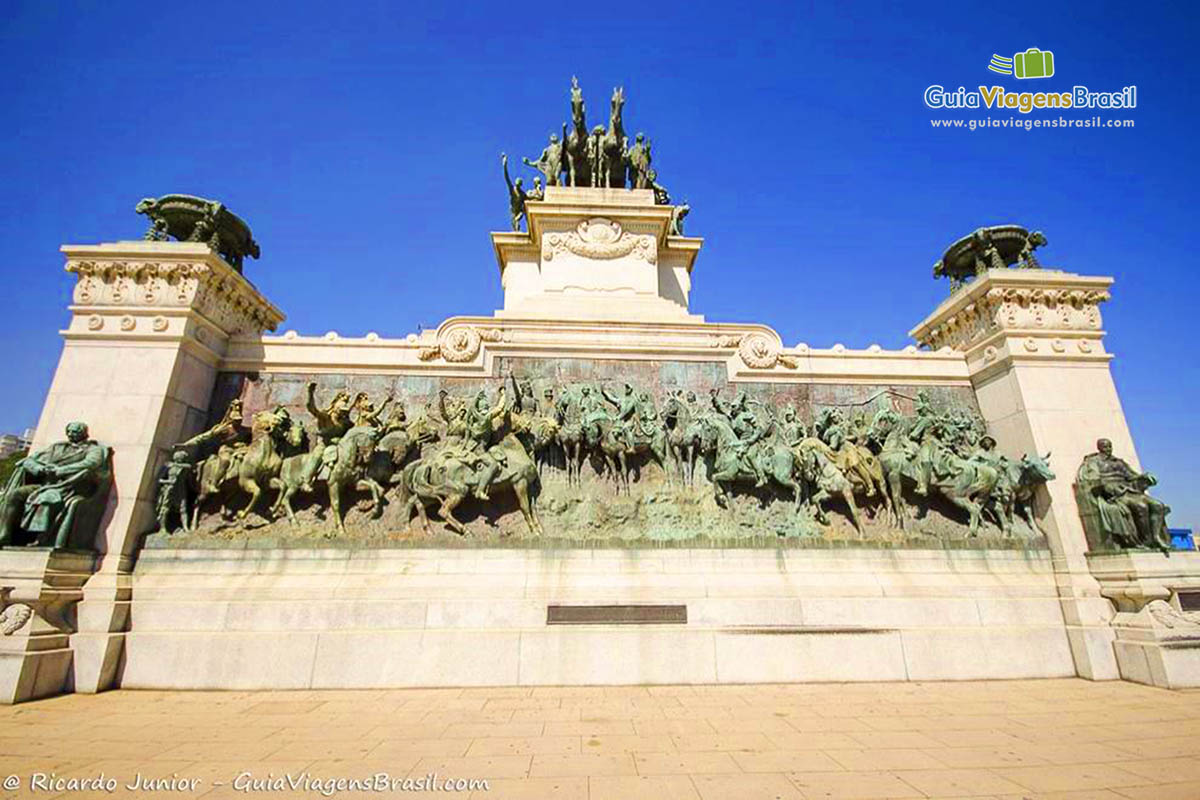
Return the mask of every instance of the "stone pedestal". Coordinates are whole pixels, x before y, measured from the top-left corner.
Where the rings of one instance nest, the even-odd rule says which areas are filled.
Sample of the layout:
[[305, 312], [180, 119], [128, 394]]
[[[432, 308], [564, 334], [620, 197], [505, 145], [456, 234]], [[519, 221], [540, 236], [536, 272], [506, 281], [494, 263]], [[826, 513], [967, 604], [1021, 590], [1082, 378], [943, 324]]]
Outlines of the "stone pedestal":
[[1047, 455], [1057, 479], [1048, 483], [1038, 499], [1038, 512], [1053, 552], [1063, 610], [1079, 675], [1094, 679], [1116, 679], [1119, 674], [1113, 651], [1114, 630], [1107, 625], [1113, 613], [1090, 572], [1086, 556], [1088, 548], [1072, 489], [1075, 473], [1085, 454], [1094, 451], [1097, 437], [1111, 438], [1117, 454], [1136, 466], [1134, 448], [1109, 369], [1110, 355], [1104, 350], [1100, 304], [1108, 300], [1112, 278], [1083, 276], [1056, 270], [996, 269], [986, 272], [955, 293], [909, 333], [924, 346], [963, 353], [982, 414], [1001, 451], [1014, 458], [1027, 451]]
[[527, 203], [528, 232], [492, 233], [492, 240], [500, 267], [505, 307], [495, 315], [499, 318], [560, 319], [682, 322], [703, 319], [688, 313], [692, 266], [703, 239], [668, 235], [673, 206], [655, 205], [652, 191], [551, 186], [546, 189], [544, 200]]
[[[133, 615], [121, 685], [127, 688], [225, 690], [499, 685], [508, 686], [1051, 678], [1074, 675], [1071, 650], [1064, 632], [1049, 555], [1042, 551], [676, 548], [636, 549], [328, 549], [145, 549], [134, 571]], [[665, 605], [680, 613], [669, 620], [624, 625], [611, 618], [586, 624], [552, 624], [549, 608], [639, 605]]]
[[65, 425], [74, 419], [89, 423], [91, 437], [113, 448], [114, 481], [107, 512], [96, 541], [101, 572], [88, 581], [78, 610], [79, 628], [73, 637], [75, 690], [95, 692], [111, 685], [121, 655], [122, 633], [127, 627], [129, 590], [127, 578], [141, 535], [152, 526], [156, 477], [170, 446], [204, 428], [217, 370], [231, 338], [274, 329], [284, 316], [258, 293], [255, 287], [203, 244], [174, 242], [123, 242], [88, 246], [64, 245], [67, 271], [78, 276], [63, 351], [44, 407], [33, 446], [36, 450], [62, 438]]
[[76, 605], [82, 597], [84, 583], [92, 574], [96, 558], [94, 554], [52, 550], [48, 548], [2, 548], [0, 554], [0, 703], [10, 704], [58, 694], [71, 685], [73, 660], [69, 637], [75, 626]]
[[1116, 637], [1114, 649], [1121, 678], [1164, 688], [1200, 688], [1200, 614], [1195, 609], [1200, 602], [1200, 552], [1161, 553], [1131, 552], [1090, 554], [1088, 559], [1102, 595], [1112, 601], [1118, 610], [1112, 624]]

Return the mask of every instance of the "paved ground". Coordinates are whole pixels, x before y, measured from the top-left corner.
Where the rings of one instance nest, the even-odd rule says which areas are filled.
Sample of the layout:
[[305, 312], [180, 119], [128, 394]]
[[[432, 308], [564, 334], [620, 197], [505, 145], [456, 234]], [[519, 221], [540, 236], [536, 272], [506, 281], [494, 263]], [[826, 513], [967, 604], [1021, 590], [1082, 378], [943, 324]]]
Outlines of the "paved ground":
[[[487, 778], [491, 789], [457, 794], [476, 798], [627, 798], [729, 800], [764, 798], [1049, 798], [1179, 800], [1200, 798], [1200, 694], [1162, 691], [1125, 683], [1050, 680], [973, 683], [823, 684], [752, 686], [545, 688], [193, 693], [118, 691], [95, 696], [69, 696], [0, 709], [0, 777], [19, 775], [23, 789], [2, 796], [121, 797], [150, 796], [121, 788], [137, 776], [195, 778], [195, 791], [156, 792], [153, 797], [321, 797], [316, 792], [252, 791], [258, 781], [351, 779], [386, 771], [390, 777]], [[116, 792], [28, 791], [34, 770], [62, 779], [116, 777]], [[415, 797], [423, 793], [348, 792], [336, 797]]]

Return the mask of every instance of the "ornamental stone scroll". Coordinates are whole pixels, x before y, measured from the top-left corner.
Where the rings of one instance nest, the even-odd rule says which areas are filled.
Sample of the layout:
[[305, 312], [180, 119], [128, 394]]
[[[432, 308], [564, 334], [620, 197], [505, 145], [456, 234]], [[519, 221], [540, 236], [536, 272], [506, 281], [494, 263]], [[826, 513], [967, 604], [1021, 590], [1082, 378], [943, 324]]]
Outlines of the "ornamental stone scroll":
[[740, 359], [748, 367], [755, 369], [772, 369], [778, 364], [790, 369], [795, 369], [799, 366], [796, 359], [782, 353], [779, 343], [772, 338], [760, 333], [750, 333], [748, 334], [719, 336], [712, 343], [714, 347], [725, 348], [736, 348]]
[[502, 341], [502, 333], [500, 329], [477, 328], [472, 326], [460, 325], [449, 329], [442, 334], [437, 345], [421, 348], [418, 352], [418, 358], [423, 361], [431, 361], [439, 358], [451, 363], [463, 363], [473, 361], [479, 353], [483, 341], [494, 342]]
[[0, 614], [0, 635], [11, 636], [23, 628], [33, 616], [33, 609], [28, 605], [21, 603], [14, 603], [4, 607]]
[[542, 256], [544, 260], [552, 260], [557, 254], [568, 252], [586, 258], [606, 260], [620, 258], [631, 254], [651, 264], [657, 263], [656, 238], [651, 234], [636, 234], [626, 230], [616, 221], [598, 217], [581, 221], [573, 231], [545, 233], [542, 240]]

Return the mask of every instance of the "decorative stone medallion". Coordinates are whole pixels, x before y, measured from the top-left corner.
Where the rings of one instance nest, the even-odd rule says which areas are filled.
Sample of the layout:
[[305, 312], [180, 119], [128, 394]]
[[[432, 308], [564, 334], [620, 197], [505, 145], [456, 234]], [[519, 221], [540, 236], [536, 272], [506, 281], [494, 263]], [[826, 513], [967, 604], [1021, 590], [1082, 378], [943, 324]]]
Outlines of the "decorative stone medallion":
[[777, 341], [759, 332], [739, 335], [724, 335], [716, 337], [712, 342], [712, 347], [725, 348], [737, 348], [738, 354], [743, 363], [753, 369], [772, 369], [778, 364], [791, 369], [797, 368], [798, 364], [795, 358], [783, 354]]
[[441, 337], [436, 346], [422, 348], [418, 353], [418, 358], [424, 362], [439, 358], [452, 363], [461, 363], [473, 361], [479, 353], [483, 341], [496, 342], [501, 340], [502, 332], [498, 329], [481, 329], [465, 325], [461, 325], [448, 329]]
[[631, 254], [649, 263], [657, 263], [655, 236], [648, 234], [635, 234], [624, 230], [618, 222], [599, 217], [581, 221], [572, 232], [555, 232], [544, 234], [542, 241], [542, 258], [548, 261], [553, 259], [557, 253], [568, 252], [587, 258], [607, 260], [623, 257]]

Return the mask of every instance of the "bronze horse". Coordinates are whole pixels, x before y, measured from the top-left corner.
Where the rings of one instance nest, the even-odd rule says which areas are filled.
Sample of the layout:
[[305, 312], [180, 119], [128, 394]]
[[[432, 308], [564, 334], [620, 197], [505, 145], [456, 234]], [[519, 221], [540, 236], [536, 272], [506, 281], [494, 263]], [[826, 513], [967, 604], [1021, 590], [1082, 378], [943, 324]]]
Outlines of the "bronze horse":
[[607, 131], [600, 141], [600, 159], [602, 175], [595, 181], [596, 185], [606, 188], [624, 188], [626, 181], [626, 166], [625, 161], [626, 139], [623, 128], [622, 111], [625, 100], [622, 87], [614, 88], [611, 100], [610, 120]]
[[[405, 467], [399, 484], [398, 502], [404, 505], [404, 518], [410, 522], [414, 511], [419, 515], [426, 534], [431, 534], [426, 505], [439, 505], [438, 514], [449, 527], [460, 535], [467, 535], [466, 527], [454, 516], [453, 511], [475, 487], [476, 474], [469, 465], [455, 461], [441, 460], [434, 454], [428, 458], [419, 458]], [[529, 430], [528, 418], [510, 410], [507, 415], [506, 432], [496, 446], [503, 453], [502, 468], [487, 488], [493, 491], [498, 488], [512, 488], [530, 533], [540, 535], [544, 532], [536, 513], [534, 489], [538, 482], [537, 467], [518, 437]]]
[[[969, 536], [977, 535], [983, 509], [989, 502], [1001, 479], [1000, 472], [993, 467], [963, 458], [951, 452], [945, 452], [940, 456], [942, 469], [932, 469], [929, 486], [953, 504], [967, 512], [969, 519]], [[886, 409], [878, 414], [872, 424], [874, 438], [884, 441], [879, 458], [888, 486], [891, 510], [895, 526], [904, 530], [907, 520], [907, 508], [902, 492], [904, 479], [915, 483], [917, 478], [914, 460], [915, 448], [909, 438], [908, 432], [896, 413]]]

